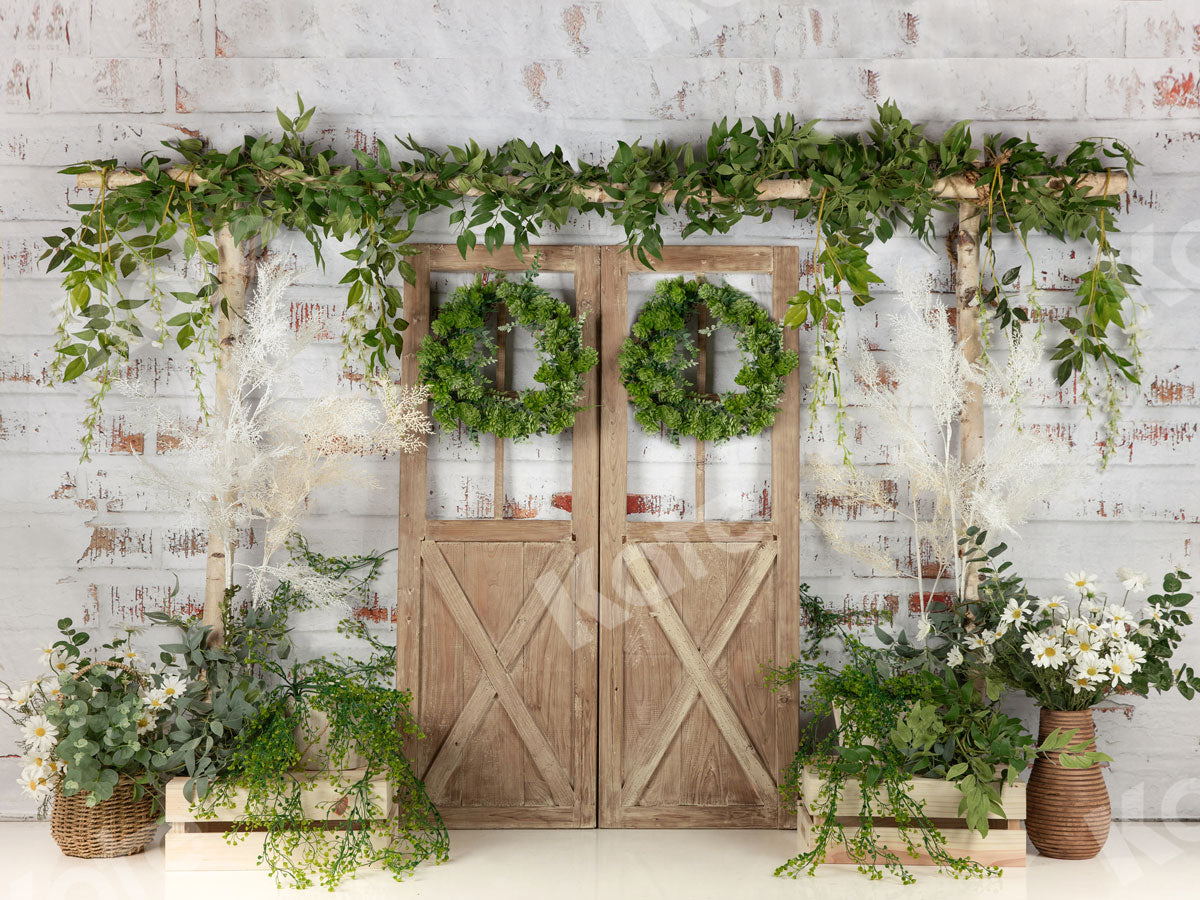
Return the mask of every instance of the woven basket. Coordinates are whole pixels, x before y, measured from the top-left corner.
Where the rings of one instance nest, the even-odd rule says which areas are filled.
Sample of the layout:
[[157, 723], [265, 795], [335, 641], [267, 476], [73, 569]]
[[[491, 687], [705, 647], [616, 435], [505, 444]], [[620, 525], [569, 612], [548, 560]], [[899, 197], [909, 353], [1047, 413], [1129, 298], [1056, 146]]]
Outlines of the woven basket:
[[[127, 775], [121, 775], [111, 797], [91, 807], [86, 804], [88, 793], [82, 791], [69, 797], [62, 794], [61, 784], [56, 786], [51, 818], [51, 834], [63, 853], [68, 856], [84, 858], [103, 858], [127, 856], [143, 852], [156, 836], [159, 817], [154, 794], [145, 790], [137, 800], [134, 795], [135, 783]], [[140, 682], [141, 676], [130, 667], [110, 661], [93, 663], [80, 670], [75, 677], [79, 678], [94, 666], [118, 669]]]
[[146, 791], [140, 799], [134, 799], [134, 781], [122, 775], [111, 797], [89, 808], [86, 804], [87, 793], [81, 792], [68, 797], [61, 794], [61, 785], [56, 789], [51, 817], [51, 834], [63, 853], [68, 856], [86, 858], [120, 857], [141, 853], [152, 842], [156, 834], [159, 817], [152, 794]]

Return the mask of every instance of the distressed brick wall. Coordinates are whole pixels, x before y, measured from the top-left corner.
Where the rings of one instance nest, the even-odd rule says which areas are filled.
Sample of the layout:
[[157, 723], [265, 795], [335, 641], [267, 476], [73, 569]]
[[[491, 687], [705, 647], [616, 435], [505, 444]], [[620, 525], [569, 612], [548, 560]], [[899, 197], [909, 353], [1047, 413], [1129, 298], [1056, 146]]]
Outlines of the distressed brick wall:
[[[1200, 155], [1200, 7], [1164, 0], [1066, 0], [1016, 12], [1006, 3], [795, 2], [533, 0], [484, 17], [470, 0], [386, 4], [341, 0], [6, 0], [0, 7], [0, 226], [4, 294], [0, 322], [0, 655], [6, 680], [32, 674], [31, 651], [65, 614], [101, 632], [141, 621], [150, 608], [197, 609], [202, 595], [203, 530], [184, 522], [145, 486], [145, 465], [171, 466], [174, 443], [113, 402], [92, 463], [80, 464], [75, 443], [83, 405], [75, 388], [51, 388], [47, 374], [57, 283], [37, 266], [41, 237], [71, 220], [67, 204], [86, 199], [55, 168], [82, 159], [113, 156], [130, 162], [165, 139], [201, 134], [226, 147], [244, 133], [276, 128], [273, 108], [291, 105], [296, 91], [321, 108], [313, 127], [339, 147], [371, 148], [374, 137], [411, 133], [424, 142], [500, 141], [512, 135], [560, 145], [577, 158], [603, 158], [621, 138], [697, 139], [717, 117], [792, 112], [850, 130], [889, 96], [935, 131], [958, 118], [975, 119], [977, 130], [1026, 134], [1059, 149], [1088, 134], [1114, 134], [1132, 144], [1146, 165], [1126, 201], [1119, 245], [1146, 277], [1142, 297], [1152, 308], [1144, 386], [1131, 391], [1117, 456], [1104, 474], [1089, 468], [1085, 485], [1054, 499], [1014, 545], [1016, 558], [1038, 587], [1053, 591], [1064, 569], [1084, 567], [1107, 578], [1120, 563], [1156, 572], [1173, 563], [1196, 570], [1200, 544], [1199, 405], [1200, 312], [1193, 289], [1200, 266], [1200, 228], [1195, 212]], [[1134, 703], [1101, 717], [1102, 744], [1114, 755], [1109, 784], [1118, 815], [1147, 818], [1200, 816], [1200, 715], [1174, 696]], [[393, 546], [394, 462], [365, 462], [379, 489], [345, 489], [317, 497], [308, 530], [317, 545], [334, 551]], [[804, 578], [834, 606], [908, 615], [911, 586], [835, 556], [806, 528], [801, 548]], [[450, 435], [439, 441], [431, 507], [453, 514], [491, 514], [486, 455]], [[563, 515], [569, 500], [541, 464], [568, 453], [561, 441], [531, 448], [503, 501], [513, 515]], [[1091, 467], [1098, 431], [1078, 407], [1076, 385], [1035, 392], [1029, 419], [1056, 432]], [[1089, 263], [1087, 250], [1036, 238], [1037, 279], [1053, 315], [1065, 314], [1077, 276]], [[131, 362], [128, 373], [195, 423], [184, 356], [145, 348]], [[943, 292], [952, 286], [945, 253], [899, 237], [872, 254], [888, 280], [901, 260], [929, 272]], [[907, 570], [918, 564], [902, 527], [861, 509], [836, 509], [853, 532], [878, 543]], [[339, 264], [332, 254], [329, 272], [304, 275], [293, 305], [296, 320], [339, 315]], [[339, 368], [337, 343], [326, 335], [305, 355], [305, 392], [355, 385]], [[891, 477], [892, 439], [863, 416], [852, 431], [858, 462]], [[727, 240], [746, 243], [792, 241], [811, 252], [812, 228], [780, 219], [741, 227]], [[853, 317], [853, 334], [887, 348], [887, 284], [876, 306]], [[751, 514], [771, 501], [753, 467], [724, 490]], [[687, 515], [686, 497], [647, 490], [630, 511], [655, 516]], [[15, 760], [0, 758], [0, 816], [29, 814], [14, 785]], [[612, 243], [616, 232], [590, 218], [565, 228], [560, 240]], [[392, 615], [394, 568], [385, 572], [377, 602], [358, 612], [385, 627]], [[302, 623], [314, 648], [327, 642], [328, 620], [311, 615]], [[806, 438], [806, 454], [826, 445], [831, 436], [820, 426]], [[430, 220], [420, 237], [445, 241], [446, 224]], [[751, 447], [725, 457], [746, 464], [762, 451]], [[1191, 637], [1188, 655], [1200, 660], [1200, 637]], [[644, 470], [632, 482], [662, 486]]]

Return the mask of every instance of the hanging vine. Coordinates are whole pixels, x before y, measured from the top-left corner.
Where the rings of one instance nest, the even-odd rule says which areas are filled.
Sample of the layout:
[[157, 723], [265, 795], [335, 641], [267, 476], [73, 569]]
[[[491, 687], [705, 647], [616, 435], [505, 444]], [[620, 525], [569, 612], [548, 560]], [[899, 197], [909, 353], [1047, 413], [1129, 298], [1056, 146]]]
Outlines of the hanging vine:
[[[64, 174], [98, 173], [102, 184], [93, 203], [73, 205], [81, 221], [46, 239], [48, 269], [62, 271], [65, 296], [55, 348], [54, 373], [66, 382], [88, 376], [91, 395], [83, 445], [86, 456], [105, 394], [135, 346], [146, 340], [172, 343], [197, 354], [197, 392], [204, 364], [215, 358], [216, 234], [227, 226], [235, 240], [265, 243], [285, 228], [304, 237], [321, 266], [327, 239], [346, 243], [345, 362], [374, 373], [399, 356], [405, 328], [399, 282], [414, 277], [409, 239], [420, 217], [445, 209], [461, 251], [512, 244], [520, 255], [547, 229], [562, 227], [572, 214], [607, 216], [624, 230], [626, 249], [649, 266], [660, 256], [667, 213], [683, 218], [681, 236], [725, 234], [744, 218], [768, 221], [779, 211], [816, 221], [818, 238], [812, 286], [794, 296], [786, 323], [814, 332], [812, 411], [834, 404], [840, 444], [846, 446], [839, 354], [847, 302], [864, 307], [879, 279], [869, 264], [866, 248], [903, 228], [929, 244], [935, 237], [934, 216], [959, 202], [938, 196], [937, 180], [958, 175], [974, 182], [987, 258], [995, 234], [1042, 232], [1064, 241], [1086, 239], [1095, 249], [1095, 266], [1080, 279], [1078, 314], [1060, 321], [1067, 333], [1056, 349], [1058, 381], [1083, 378], [1088, 395], [1115, 417], [1118, 385], [1139, 380], [1136, 341], [1123, 337], [1134, 313], [1129, 290], [1137, 273], [1118, 262], [1109, 238], [1116, 230], [1117, 196], [1096, 196], [1081, 179], [1099, 177], [1111, 159], [1132, 170], [1138, 162], [1121, 141], [1085, 139], [1060, 158], [1028, 140], [987, 136], [981, 158], [965, 122], [933, 140], [886, 102], [865, 134], [830, 136], [791, 116], [716, 123], [703, 144], [621, 143], [607, 164], [571, 163], [563, 152], [515, 139], [489, 150], [474, 143], [438, 150], [398, 138], [405, 159], [395, 160], [382, 140], [371, 154], [355, 149], [350, 164], [304, 136], [315, 111], [300, 104], [295, 118], [279, 112], [281, 135], [250, 137], [224, 153], [194, 138], [165, 143], [178, 159], [149, 153], [134, 168], [119, 172], [116, 159], [93, 160], [62, 170]], [[996, 279], [993, 271], [981, 275], [980, 292], [987, 314], [1004, 327], [1017, 327], [1027, 314], [1014, 292], [1019, 271]], [[195, 291], [164, 288], [176, 251], [201, 274]], [[811, 179], [810, 197], [800, 199], [761, 192], [765, 181]]]

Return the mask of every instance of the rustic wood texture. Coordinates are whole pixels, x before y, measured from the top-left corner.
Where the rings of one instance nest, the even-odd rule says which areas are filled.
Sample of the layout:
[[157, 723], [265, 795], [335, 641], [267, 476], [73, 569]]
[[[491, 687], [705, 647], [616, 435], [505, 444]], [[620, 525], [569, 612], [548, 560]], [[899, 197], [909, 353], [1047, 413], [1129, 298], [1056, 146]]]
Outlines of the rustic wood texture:
[[[798, 740], [797, 714], [790, 694], [780, 700], [763, 686], [759, 666], [770, 659], [791, 657], [798, 639], [798, 536], [790, 518], [798, 490], [798, 432], [774, 444], [782, 428], [798, 429], [798, 378], [790, 376], [779, 426], [773, 430], [772, 480], [792, 502], [776, 500], [771, 522], [717, 522], [701, 520], [680, 523], [628, 522], [625, 502], [628, 443], [627, 397], [618, 379], [617, 355], [628, 331], [628, 275], [646, 268], [613, 248], [605, 248], [602, 267], [605, 302], [602, 347], [601, 543], [602, 607], [600, 687], [600, 822], [605, 827], [777, 827], [791, 823], [779, 800], [776, 783]], [[772, 274], [772, 313], [778, 317], [800, 282], [796, 248], [750, 247], [667, 247], [657, 270], [719, 277], [726, 272], [759, 272]], [[697, 507], [703, 503], [705, 447], [698, 442], [696, 467]]]
[[[1111, 826], [1111, 805], [1102, 770], [1098, 764], [1082, 769], [1065, 769], [1059, 761], [1060, 751], [1039, 755], [1033, 764], [1028, 785], [1028, 806], [1026, 821], [1030, 840], [1042, 855], [1058, 859], [1091, 859], [1105, 846]], [[1093, 710], [1071, 711], [1055, 711], [1042, 709], [1039, 718], [1039, 744], [1057, 729], [1077, 732], [1067, 749], [1078, 752], [1096, 750]]]
[[[426, 512], [426, 463], [402, 462], [402, 544], [414, 548], [418, 559], [400, 571], [401, 595], [413, 604], [405, 645], [416, 647], [416, 715], [427, 737], [410, 748], [417, 768], [450, 827], [583, 827], [596, 824], [596, 651], [598, 463], [597, 373], [586, 376], [583, 406], [572, 432], [572, 521], [503, 519], [503, 442], [496, 442], [494, 518], [475, 520], [430, 520]], [[430, 273], [442, 271], [525, 270], [533, 256], [520, 261], [509, 247], [461, 256], [453, 245], [430, 245], [415, 260], [420, 264], [420, 284], [406, 295], [406, 316], [423, 318], [422, 337], [428, 330]], [[574, 274], [576, 310], [584, 315], [584, 342], [596, 347], [600, 296], [599, 248], [559, 246], [540, 252], [541, 269]], [[410, 328], [405, 350], [413, 355], [419, 346]]]
[[[948, 852], [957, 857], [966, 857], [985, 865], [1023, 868], [1026, 864], [1026, 832], [1020, 826], [1020, 819], [1026, 815], [1026, 784], [1019, 782], [1001, 787], [1001, 804], [1006, 818], [989, 820], [989, 831], [986, 837], [966, 827], [965, 821], [957, 816], [961, 794], [955, 786], [941, 779], [915, 778], [910, 784], [909, 795], [924, 804], [924, 812], [943, 834]], [[814, 772], [806, 769], [801, 774], [803, 798], [797, 811], [798, 848], [801, 853], [809, 852], [814, 846], [814, 821], [824, 816], [825, 808], [816, 806], [824, 781]], [[929, 866], [937, 864], [923, 851], [913, 860], [893, 819], [887, 816], [888, 809], [875, 811], [872, 827], [881, 843], [900, 856], [905, 865]], [[843, 787], [836, 811], [848, 838], [858, 834], [862, 795], [857, 783], [852, 780]], [[829, 864], [854, 864], [843, 844], [838, 843], [828, 848], [825, 862]]]

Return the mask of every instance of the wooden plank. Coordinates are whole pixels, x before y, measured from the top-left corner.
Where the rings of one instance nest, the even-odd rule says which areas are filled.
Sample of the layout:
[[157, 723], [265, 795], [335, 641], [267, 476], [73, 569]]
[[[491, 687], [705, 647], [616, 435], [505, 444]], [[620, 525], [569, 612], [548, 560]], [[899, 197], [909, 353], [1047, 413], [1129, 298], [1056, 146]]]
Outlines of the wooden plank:
[[541, 271], [575, 272], [577, 249], [587, 252], [592, 248], [544, 244], [531, 247], [525, 254], [524, 259], [518, 258], [510, 244], [500, 247], [489, 253], [483, 246], [468, 250], [465, 259], [455, 244], [432, 244], [426, 246], [431, 271], [482, 271], [491, 270], [524, 272], [529, 269], [536, 253]]
[[755, 804], [748, 806], [682, 807], [631, 807], [621, 811], [620, 828], [668, 828], [672, 829], [699, 828], [717, 829], [742, 828], [776, 829], [778, 816], [774, 809]]
[[[427, 448], [423, 440], [414, 452], [399, 454], [397, 621], [396, 685], [399, 689], [411, 691], [413, 696], [412, 709], [419, 722], [423, 722], [420, 692], [421, 656], [422, 567], [420, 546], [425, 536]], [[400, 367], [401, 382], [412, 386], [420, 383], [416, 352], [428, 332], [430, 312], [429, 305], [430, 284], [427, 253], [422, 253], [410, 258], [415, 271], [415, 282], [404, 286], [404, 313], [408, 323]], [[413, 741], [406, 743], [411, 750]]]
[[690, 273], [702, 271], [711, 273], [730, 272], [770, 272], [772, 264], [773, 248], [768, 246], [709, 246], [703, 245], [681, 246], [664, 246], [661, 260], [652, 260], [654, 266], [649, 266], [624, 254], [624, 262], [630, 272], [685, 272]]
[[[503, 327], [507, 321], [506, 308], [501, 304], [496, 307], [497, 322], [495, 335], [497, 350], [495, 377], [495, 389], [499, 392], [504, 392], [509, 384], [508, 376], [509, 361], [508, 346], [511, 333], [504, 331]], [[493, 519], [504, 519], [505, 503], [505, 454], [506, 444], [505, 439], [497, 435], [493, 435], [493, 466], [494, 470], [493, 491]]]
[[[466, 641], [453, 614], [442, 599], [439, 587], [426, 574], [422, 601], [421, 638], [426, 651], [422, 664], [422, 715], [418, 721], [426, 737], [416, 743], [419, 764], [416, 773], [424, 777], [435, 755], [441, 751], [465, 703], [467, 686], [474, 684], [482, 675], [482, 669]], [[458, 805], [465, 801], [461, 779], [452, 779], [443, 793], [430, 795], [433, 802], [442, 807]], [[470, 544], [447, 542], [438, 545], [452, 570], [462, 570]]]
[[[336, 812], [335, 806], [345, 795], [346, 791], [333, 785], [329, 776], [320, 772], [295, 772], [294, 777], [305, 785], [302, 796], [302, 807], [307, 818], [337, 820], [345, 816]], [[170, 780], [164, 788], [164, 819], [170, 823], [178, 823], [213, 820], [207, 812], [198, 814], [184, 794], [184, 787], [188, 779], [184, 777], [177, 777]], [[232, 792], [232, 804], [213, 807], [215, 820], [225, 822], [235, 820], [244, 811], [248, 790], [239, 788]], [[382, 818], [391, 803], [391, 794], [385, 777], [377, 776], [370, 781], [371, 798]], [[347, 784], [354, 784], [363, 778], [366, 769], [343, 770], [340, 776]]]
[[[1026, 834], [1024, 830], [990, 829], [986, 837], [967, 828], [957, 829], [939, 828], [945, 839], [945, 849], [952, 857], [969, 858], [982, 865], [1006, 867], [1026, 867]], [[872, 826], [875, 837], [879, 843], [896, 853], [906, 866], [931, 866], [937, 863], [918, 846], [919, 854], [915, 859], [910, 855], [898, 828], [883, 826]], [[856, 864], [842, 844], [831, 844], [827, 848], [825, 863], [835, 865]], [[849, 840], [861, 830], [854, 826], [845, 826], [844, 831]], [[812, 845], [800, 836], [802, 852]]]
[[[510, 670], [549, 608], [564, 578], [568, 577], [575, 554], [567, 545], [549, 545], [559, 550], [551, 555], [544, 569], [529, 589], [519, 611], [496, 648], [496, 652], [505, 668]], [[440, 796], [445, 789], [450, 776], [460, 765], [466, 748], [496, 697], [495, 690], [486, 678], [479, 678], [439, 752], [424, 775], [427, 789], [431, 795]]]
[[776, 786], [731, 706], [723, 690], [704, 661], [673, 606], [659, 584], [647, 559], [636, 544], [628, 544], [625, 552], [626, 568], [654, 610], [660, 626], [670, 642], [686, 673], [694, 680], [712, 715], [735, 757], [763, 800], [774, 806]]
[[606, 306], [601, 322], [600, 408], [601, 414], [600, 483], [603, 487], [600, 511], [600, 584], [599, 629], [600, 640], [599, 691], [599, 823], [601, 827], [618, 827], [623, 823], [620, 796], [622, 775], [624, 612], [624, 580], [618, 559], [626, 529], [627, 395], [619, 380], [618, 353], [628, 330], [627, 266], [630, 258], [613, 246], [602, 249], [601, 284]]
[[425, 525], [426, 536], [431, 540], [439, 542], [455, 541], [468, 542], [570, 542], [573, 535], [572, 523], [560, 520], [505, 520], [479, 519], [475, 520], [430, 520]]
[[[942, 779], [914, 778], [908, 795], [924, 803], [925, 814], [932, 818], [955, 818], [959, 816], [959, 805], [963, 795], [955, 785]], [[1026, 812], [1026, 784], [1022, 780], [1012, 784], [1006, 784], [1000, 787], [1001, 804], [1005, 817], [1012, 820], [1024, 820]], [[838, 807], [838, 814], [857, 815], [861, 809], [862, 797], [857, 781], [851, 779], [844, 784]], [[823, 780], [810, 769], [805, 769], [801, 776], [805, 805], [812, 809], [818, 804]]]
[[629, 522], [624, 525], [625, 537], [631, 542], [648, 543], [681, 542], [695, 543], [700, 542], [720, 543], [724, 542], [747, 543], [775, 540], [777, 526], [773, 523], [708, 521], [702, 523], [680, 522]]
[[[780, 549], [775, 568], [774, 660], [782, 662], [791, 659], [800, 643], [800, 613], [798, 600], [800, 580], [800, 423], [801, 387], [799, 370], [785, 378], [784, 393], [770, 434], [772, 461], [771, 497], [771, 518]], [[793, 686], [784, 686], [773, 695], [775, 736], [771, 763], [773, 772], [783, 772], [790, 763], [799, 739], [799, 702]], [[776, 321], [783, 322], [790, 299], [800, 289], [799, 248], [791, 246], [774, 248], [772, 271], [772, 314]], [[799, 351], [799, 330], [784, 327], [784, 346], [786, 350]], [[786, 804], [779, 804], [780, 826], [790, 826], [792, 818]]]
[[423, 558], [430, 576], [437, 584], [443, 600], [453, 615], [532, 757], [545, 778], [558, 805], [573, 806], [574, 793], [568, 778], [542, 731], [533, 720], [507, 670], [501, 662], [483, 626], [436, 544], [428, 541], [423, 546]]
[[[600, 604], [599, 573], [600, 521], [600, 370], [598, 366], [585, 376], [584, 392], [572, 431], [572, 509], [571, 526], [575, 544], [575, 565], [572, 609], [574, 614], [573, 655], [574, 674], [573, 761], [576, 797], [575, 826], [594, 827], [597, 822], [597, 770], [598, 758], [599, 656], [598, 620]], [[574, 281], [575, 313], [583, 316], [582, 333], [585, 346], [599, 349], [602, 294], [602, 255], [599, 247], [577, 247]]]
[[449, 829], [562, 828], [578, 827], [576, 809], [563, 807], [499, 807], [465, 806], [440, 809], [444, 822]]
[[[984, 200], [989, 182], [961, 175], [955, 175], [936, 180], [929, 191], [933, 196], [942, 199]], [[1124, 170], [1106, 170], [1081, 176], [1072, 183], [1076, 188], [1085, 190], [1088, 197], [1120, 194], [1128, 190], [1129, 178]], [[812, 179], [767, 179], [760, 183], [756, 190], [758, 200], [802, 200], [812, 198]], [[120, 169], [109, 173], [89, 172], [76, 175], [77, 186], [81, 188], [122, 187], [147, 181], [145, 174]], [[169, 167], [165, 173], [173, 179], [194, 187], [206, 181], [191, 168]], [[473, 187], [469, 177], [450, 179], [446, 186], [464, 196], [479, 196], [481, 192]], [[583, 186], [579, 192], [586, 200], [593, 202], [613, 202], [620, 199], [610, 197], [604, 189], [594, 186]], [[651, 192], [660, 192], [662, 201], [668, 204], [675, 199], [676, 191], [666, 189], [666, 184], [654, 182], [647, 187]], [[710, 202], [720, 202], [728, 199], [713, 191], [707, 198]], [[1058, 179], [1049, 179], [1051, 190], [1059, 191], [1063, 186]], [[521, 176], [504, 176], [511, 184], [518, 184]], [[270, 177], [290, 174], [284, 170], [279, 170]], [[301, 176], [299, 181], [315, 181], [311, 176]], [[436, 177], [431, 173], [423, 177], [433, 181]], [[706, 202], [706, 198], [700, 196], [699, 202]]]
[[[699, 695], [699, 689], [695, 683], [685, 680], [677, 687], [665, 705], [661, 715], [651, 730], [647, 732], [640, 751], [634, 754], [635, 763], [626, 775], [621, 795], [622, 806], [630, 807], [637, 802], [671, 742]], [[775, 541], [760, 545], [755, 549], [700, 644], [700, 655], [706, 665], [712, 666], [720, 656], [774, 561], [777, 553]]]

